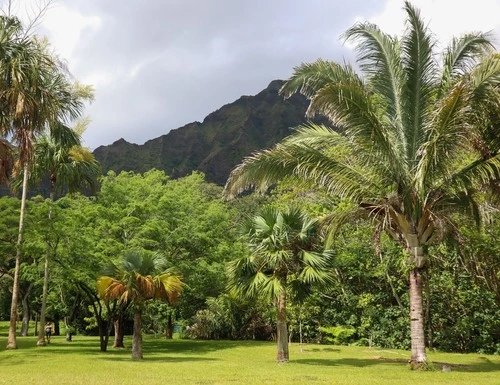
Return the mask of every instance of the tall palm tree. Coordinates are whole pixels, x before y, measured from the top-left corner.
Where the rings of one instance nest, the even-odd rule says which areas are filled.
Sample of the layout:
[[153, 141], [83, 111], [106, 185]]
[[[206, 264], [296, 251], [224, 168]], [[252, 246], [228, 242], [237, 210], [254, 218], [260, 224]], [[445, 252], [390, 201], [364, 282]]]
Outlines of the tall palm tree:
[[100, 298], [104, 300], [113, 300], [117, 299], [124, 303], [130, 303], [134, 313], [133, 339], [132, 346], [132, 360], [138, 360], [143, 359], [142, 344], [142, 316], [145, 305], [148, 300], [155, 299], [162, 300], [172, 304], [176, 302], [184, 287], [180, 277], [167, 271], [154, 275], [158, 271], [165, 266], [164, 259], [159, 256], [143, 255], [137, 252], [131, 251], [126, 254], [122, 260], [120, 266], [112, 265], [110, 268], [110, 275], [102, 275], [97, 281], [97, 287]]
[[[95, 188], [97, 181], [97, 177], [100, 173], [100, 165], [89, 150], [81, 146], [80, 134], [89, 121], [82, 121], [74, 130], [58, 122], [53, 124], [41, 133], [36, 135], [33, 160], [30, 166], [29, 174], [30, 182], [39, 183], [47, 176], [49, 183], [49, 208], [48, 221], [52, 221], [53, 212], [52, 207], [55, 200], [57, 190], [77, 191], [86, 187]], [[42, 305], [40, 313], [40, 325], [45, 325], [46, 303], [48, 288], [50, 257], [55, 251], [48, 239], [47, 244], [44, 267], [44, 276], [42, 298]], [[45, 346], [44, 330], [40, 327], [38, 337], [37, 346]]]
[[351, 66], [322, 60], [298, 66], [281, 91], [287, 97], [298, 91], [310, 98], [309, 115], [320, 114], [326, 116], [335, 128], [312, 124], [299, 127], [296, 133], [272, 149], [255, 154], [247, 159], [233, 171], [225, 187], [226, 194], [233, 195], [252, 186], [262, 190], [283, 176], [292, 176], [297, 181], [323, 189], [350, 202], [350, 209], [333, 213], [331, 225], [337, 228], [350, 213], [363, 212], [405, 249], [410, 262], [409, 281], [410, 290], [411, 360], [417, 366], [426, 366], [422, 305], [422, 271], [426, 266], [428, 245], [439, 238], [441, 231], [451, 220], [449, 214], [457, 209], [479, 218], [477, 190], [498, 182], [500, 175], [500, 53], [494, 52], [488, 34], [474, 33], [453, 39], [438, 61], [435, 51], [436, 43], [417, 10], [406, 1], [404, 7], [407, 14], [407, 29], [401, 38], [386, 35], [375, 24], [359, 23], [346, 31], [344, 37], [357, 44], [358, 62], [362, 74], [358, 75]]
[[22, 189], [19, 229], [13, 285], [9, 334], [7, 348], [17, 349], [16, 334], [17, 305], [19, 294], [19, 270], [22, 254], [25, 208], [29, 166], [33, 155], [34, 134], [44, 129], [48, 124], [58, 121], [65, 122], [77, 118], [83, 109], [85, 99], [72, 84], [62, 63], [49, 50], [47, 42], [25, 32], [21, 22], [16, 17], [0, 16], [0, 135], [5, 138], [11, 137], [18, 149], [19, 167], [24, 173]]
[[250, 296], [261, 294], [273, 300], [276, 304], [277, 316], [277, 362], [285, 362], [289, 359], [286, 307], [287, 299], [287, 292], [302, 296], [311, 289], [313, 284], [326, 284], [330, 279], [330, 253], [325, 251], [318, 251], [318, 223], [296, 209], [289, 209], [283, 212], [267, 206], [260, 214], [253, 217], [246, 223], [244, 232], [249, 238], [250, 255], [234, 261], [230, 263], [228, 268], [231, 288], [241, 295]]

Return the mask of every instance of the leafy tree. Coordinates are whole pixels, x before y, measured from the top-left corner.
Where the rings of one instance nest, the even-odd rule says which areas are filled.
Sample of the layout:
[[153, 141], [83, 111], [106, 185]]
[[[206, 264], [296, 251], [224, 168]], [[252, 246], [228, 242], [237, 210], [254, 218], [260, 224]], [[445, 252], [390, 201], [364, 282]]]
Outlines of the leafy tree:
[[58, 252], [54, 259], [51, 270], [51, 281], [64, 295], [64, 310], [66, 325], [70, 330], [75, 329], [86, 332], [88, 325], [84, 318], [95, 317], [100, 339], [100, 349], [106, 352], [109, 334], [110, 320], [113, 314], [112, 309], [107, 309], [107, 303], [99, 298], [95, 289], [95, 283], [105, 266], [114, 260], [103, 251], [102, 244], [106, 239], [106, 234], [103, 230], [113, 225], [104, 219], [102, 209], [94, 197], [88, 197], [77, 194], [73, 194], [59, 199], [55, 202], [54, 209], [58, 210], [52, 222], [57, 226], [55, 233], [59, 235]]
[[294, 295], [302, 296], [310, 290], [312, 284], [323, 284], [329, 281], [329, 264], [331, 256], [328, 252], [318, 252], [317, 222], [309, 218], [296, 209], [292, 209], [282, 212], [273, 208], [264, 208], [260, 214], [251, 218], [246, 224], [246, 233], [249, 238], [250, 255], [232, 261], [229, 266], [230, 284], [234, 290], [242, 295], [254, 296], [260, 293], [275, 301], [277, 313], [277, 362], [284, 362], [289, 360], [287, 323], [286, 312], [287, 291], [291, 291]]
[[121, 255], [128, 249], [163, 253], [167, 259], [170, 266], [174, 266], [189, 284], [176, 306], [175, 315], [187, 320], [203, 307], [208, 297], [218, 297], [226, 288], [226, 277], [222, 273], [225, 262], [243, 253], [244, 245], [237, 241], [237, 229], [234, 224], [235, 210], [220, 199], [221, 188], [205, 182], [202, 174], [196, 173], [173, 181], [162, 171], [152, 170], [142, 175], [122, 172], [118, 175], [110, 172], [102, 181], [102, 186], [97, 201], [99, 213], [98, 226], [101, 236], [96, 246], [96, 250], [107, 258], [112, 259], [117, 255]]
[[183, 288], [181, 278], [166, 271], [156, 275], [151, 275], [165, 265], [163, 258], [154, 257], [147, 254], [142, 255], [136, 252], [129, 252], [124, 257], [120, 266], [112, 265], [110, 275], [101, 276], [97, 281], [98, 292], [100, 297], [105, 300], [111, 300], [118, 299], [122, 302], [130, 302], [134, 315], [134, 321], [132, 351], [132, 359], [139, 360], [143, 358], [142, 345], [142, 315], [146, 301], [153, 299], [157, 299], [172, 303], [176, 301]]
[[[57, 122], [52, 129], [48, 129], [36, 136], [33, 162], [30, 165], [30, 178], [33, 183], [43, 181], [43, 176], [47, 175], [49, 183], [49, 206], [48, 219], [50, 223], [53, 218], [53, 207], [57, 189], [61, 190], [65, 188], [71, 192], [87, 187], [93, 188], [96, 184], [97, 177], [100, 172], [100, 166], [90, 151], [81, 146], [80, 134], [76, 131]], [[45, 326], [45, 319], [47, 292], [49, 276], [49, 261], [55, 255], [56, 251], [54, 242], [47, 238], [44, 268], [44, 278], [42, 300], [42, 305], [40, 313], [40, 324]], [[42, 326], [39, 330], [37, 346], [45, 346], [44, 330]]]
[[343, 65], [322, 60], [299, 66], [282, 88], [282, 93], [287, 97], [298, 91], [310, 98], [309, 115], [320, 114], [326, 116], [335, 128], [311, 124], [298, 128], [296, 133], [273, 148], [251, 156], [233, 171], [226, 185], [226, 194], [233, 195], [251, 186], [264, 190], [275, 181], [285, 176], [291, 176], [308, 186], [315, 186], [348, 202], [343, 209], [334, 212], [330, 222], [332, 233], [351, 215], [364, 215], [373, 219], [377, 227], [384, 230], [405, 249], [411, 265], [409, 274], [410, 298], [411, 359], [415, 366], [426, 366], [422, 296], [422, 272], [426, 265], [428, 244], [442, 234], [442, 230], [451, 220], [449, 213], [458, 210], [478, 219], [479, 213], [475, 192], [500, 176], [500, 98], [499, 94], [500, 54], [494, 52], [488, 35], [477, 33], [467, 34], [453, 40], [443, 53], [441, 64], [436, 59], [436, 43], [417, 11], [410, 3], [406, 2], [407, 30], [401, 38], [390, 36], [371, 23], [358, 23], [344, 33], [344, 38], [356, 43], [361, 76], [348, 64]]

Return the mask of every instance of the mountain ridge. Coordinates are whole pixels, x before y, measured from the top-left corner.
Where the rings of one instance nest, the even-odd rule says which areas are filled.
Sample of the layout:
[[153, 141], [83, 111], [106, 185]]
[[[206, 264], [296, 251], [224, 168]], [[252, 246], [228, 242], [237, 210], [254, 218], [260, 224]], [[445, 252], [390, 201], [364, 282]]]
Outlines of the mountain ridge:
[[307, 122], [305, 115], [309, 102], [303, 95], [296, 94], [285, 100], [278, 92], [284, 82], [280, 80], [273, 80], [267, 87], [255, 95], [250, 96], [244, 95], [233, 102], [226, 104], [205, 117], [202, 122], [195, 121], [171, 130], [165, 134], [147, 141], [142, 145], [131, 143], [121, 138], [109, 145], [96, 147], [93, 154], [103, 167], [103, 173], [112, 170], [118, 173], [122, 171], [131, 171], [142, 173], [154, 168], [163, 170], [173, 178], [183, 177], [195, 170], [205, 173], [207, 180], [223, 186], [231, 170], [247, 156], [256, 151], [271, 147], [292, 132], [291, 128]]

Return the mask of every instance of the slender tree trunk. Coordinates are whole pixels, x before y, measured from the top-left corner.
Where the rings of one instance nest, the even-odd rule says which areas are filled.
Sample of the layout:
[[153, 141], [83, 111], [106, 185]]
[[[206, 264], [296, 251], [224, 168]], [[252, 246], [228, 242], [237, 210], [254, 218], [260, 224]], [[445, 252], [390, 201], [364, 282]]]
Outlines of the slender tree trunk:
[[[49, 264], [49, 260], [48, 255], [45, 255], [44, 272], [44, 280], [43, 284], [42, 303], [40, 314], [40, 326], [36, 346], [46, 346], [45, 335], [46, 311], [46, 303], [48, 287], [48, 274], [49, 270], [48, 266]], [[47, 243], [47, 248], [51, 247]], [[47, 250], [47, 254], [48, 254], [49, 250]]]
[[422, 284], [422, 276], [421, 269], [417, 267], [410, 271], [410, 298], [411, 342], [411, 365], [417, 367], [425, 367], [427, 362], [427, 356], [425, 350], [425, 339], [424, 326], [423, 307]]
[[286, 314], [286, 293], [282, 291], [279, 295], [277, 303], [277, 362], [286, 362], [289, 360], [288, 339], [287, 327]]
[[16, 247], [16, 252], [14, 276], [13, 283], [11, 309], [8, 339], [6, 349], [17, 349], [16, 333], [17, 311], [17, 307], [19, 296], [19, 281], [20, 265], [22, 257], [23, 247], [23, 241], [24, 221], [26, 201], [28, 176], [28, 162], [25, 162], [23, 169], [24, 174], [23, 179], [22, 193], [19, 224], [18, 239]]
[[124, 316], [124, 312], [120, 309], [114, 321], [114, 341], [113, 348], [124, 348]]
[[172, 311], [169, 311], [167, 318], [167, 322], [166, 331], [165, 336], [166, 334], [166, 339], [172, 339], [173, 337], [173, 324], [172, 315]]
[[22, 302], [23, 314], [22, 325], [20, 335], [23, 336], [27, 336], [28, 334], [29, 324], [31, 313], [31, 312], [28, 299], [33, 287], [33, 284], [30, 284], [27, 289], [25, 293], [22, 297]]
[[303, 340], [302, 321], [302, 304], [300, 304], [299, 307], [299, 339], [300, 351], [302, 354], [303, 350]]
[[104, 352], [108, 351], [107, 350], [109, 335], [109, 329], [108, 324], [105, 320], [100, 317], [96, 317], [97, 319], [99, 332], [100, 342], [100, 351]]
[[136, 308], [134, 314], [133, 338], [132, 345], [132, 360], [139, 360], [143, 359], [142, 344], [142, 312], [140, 308]]
[[[46, 314], [46, 306], [48, 289], [49, 271], [49, 258], [51, 251], [51, 247], [50, 242], [47, 238], [46, 245], [46, 251], [44, 267], [44, 278], [43, 285], [42, 302], [40, 316], [40, 330], [38, 334], [37, 346], [46, 346], [44, 331], [45, 322]], [[54, 200], [55, 194], [55, 185], [51, 177], [50, 188], [49, 211], [48, 218], [50, 224], [52, 220], [52, 208]]]

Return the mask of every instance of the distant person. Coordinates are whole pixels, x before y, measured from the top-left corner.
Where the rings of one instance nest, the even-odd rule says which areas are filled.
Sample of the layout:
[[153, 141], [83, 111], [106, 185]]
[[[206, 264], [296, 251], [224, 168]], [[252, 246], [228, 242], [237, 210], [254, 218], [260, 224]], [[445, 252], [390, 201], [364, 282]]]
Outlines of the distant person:
[[51, 322], [47, 322], [45, 326], [45, 335], [47, 339], [47, 343], [50, 344], [50, 341], [53, 330], [53, 324]]

